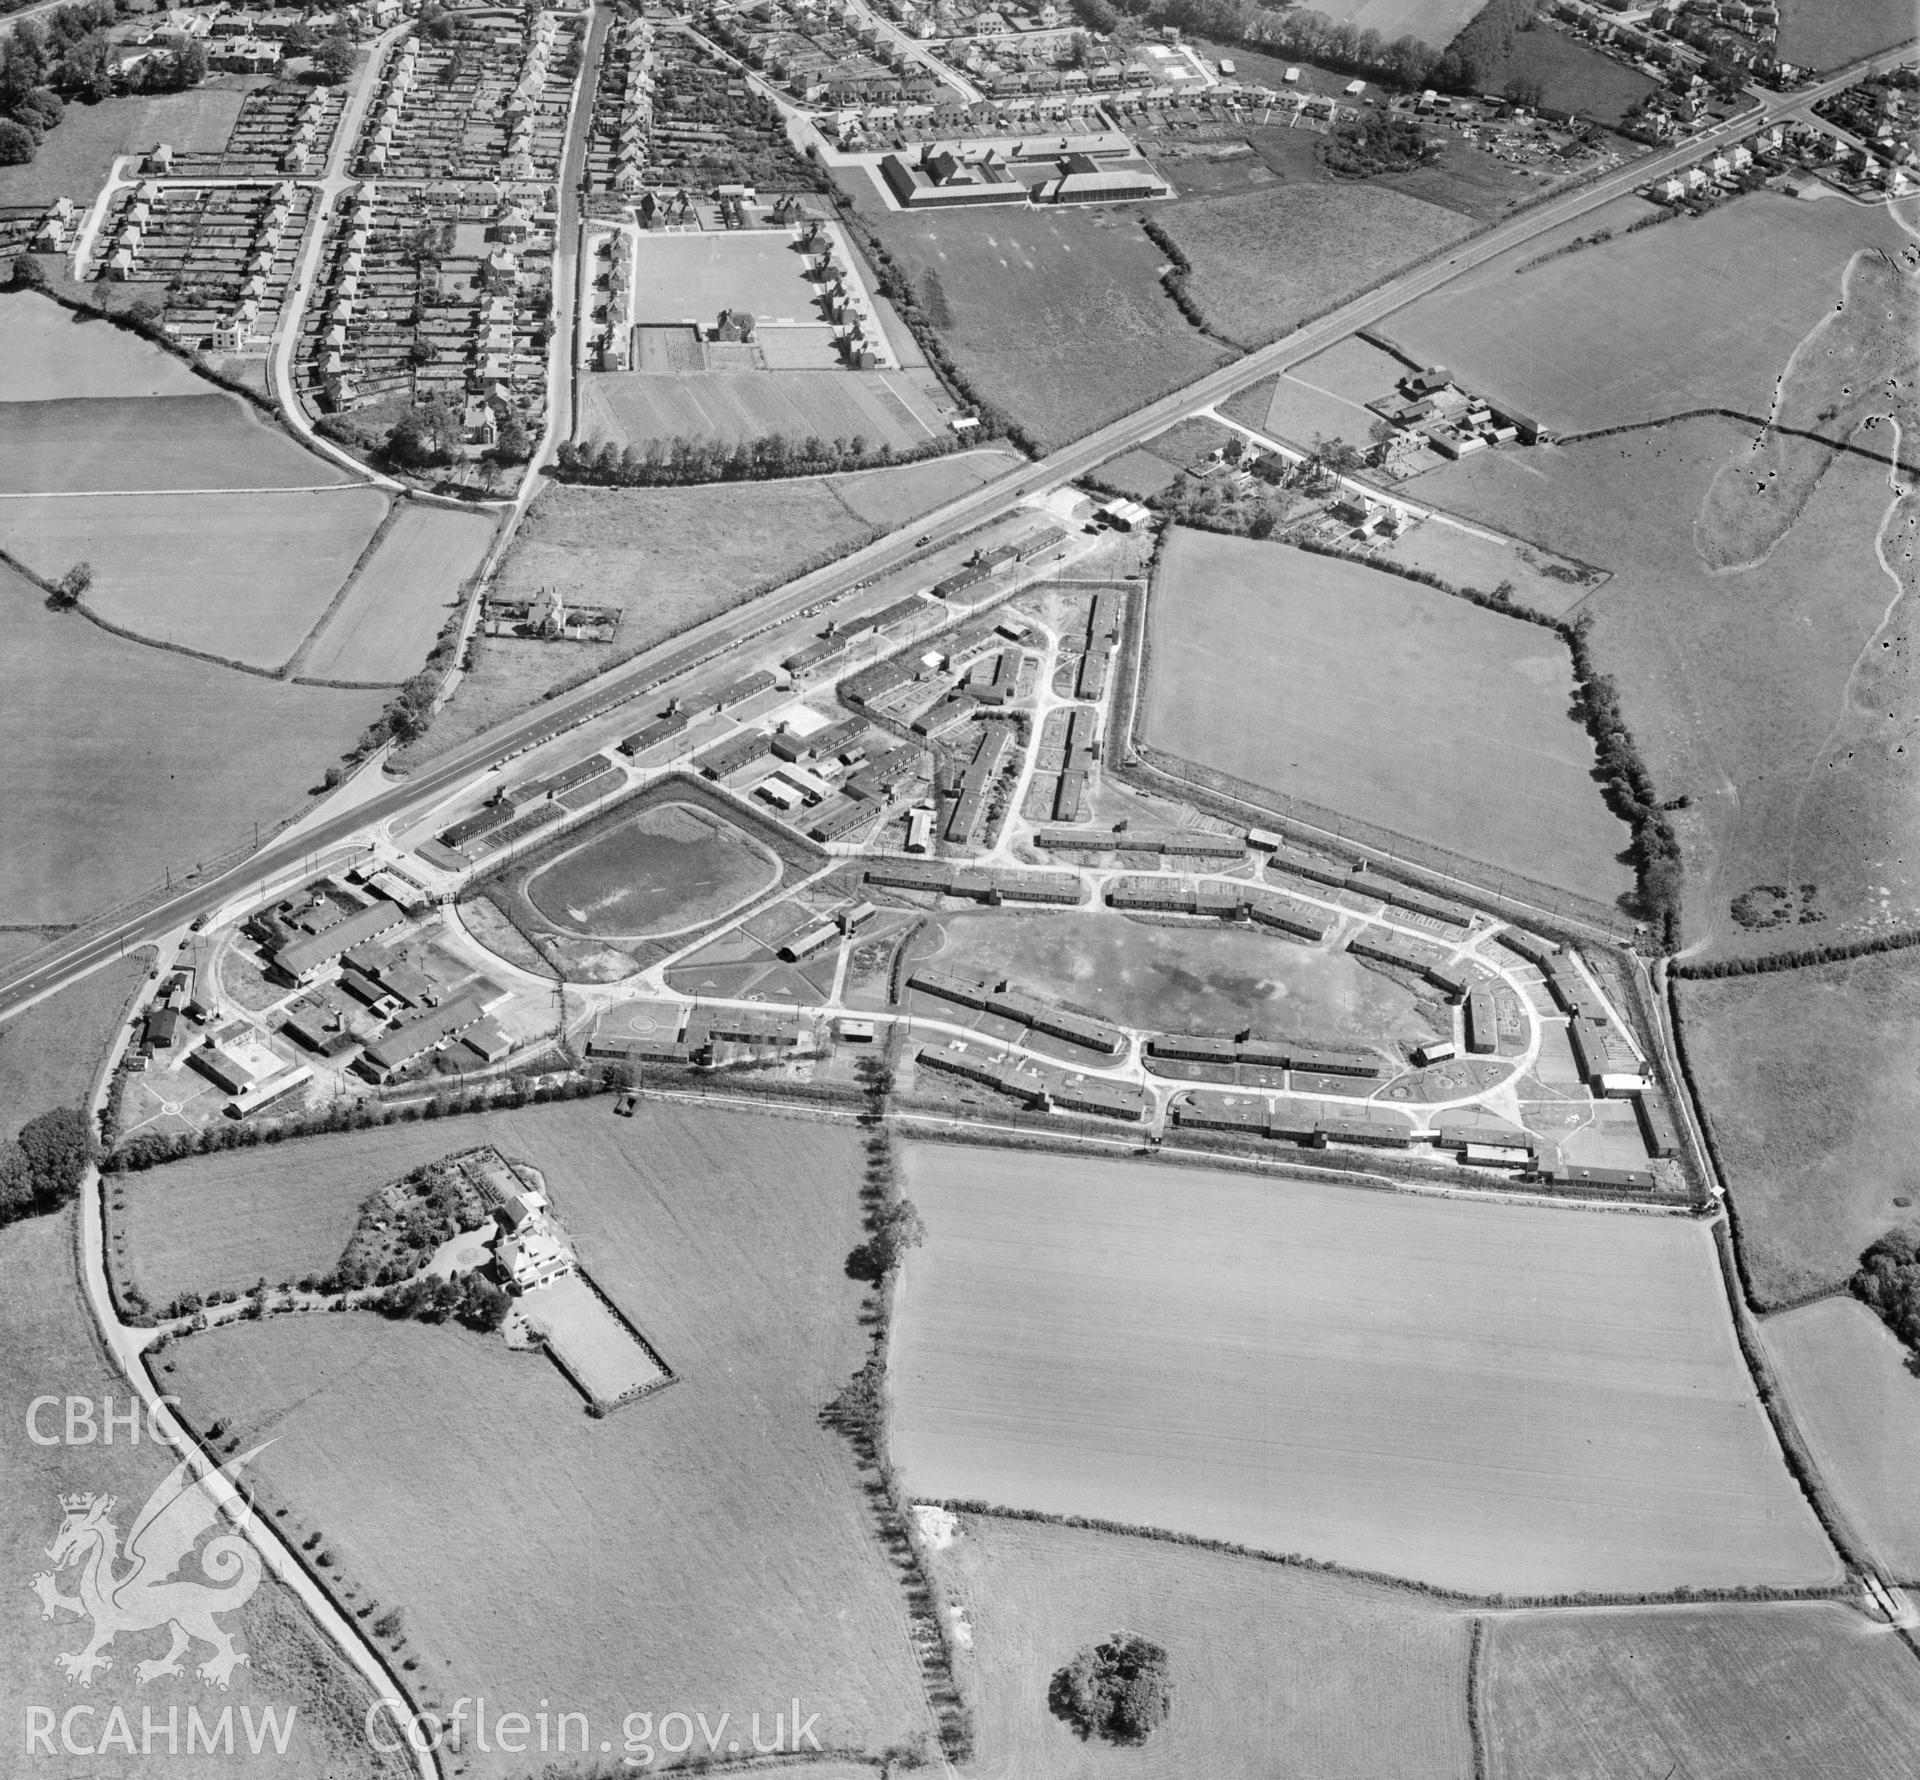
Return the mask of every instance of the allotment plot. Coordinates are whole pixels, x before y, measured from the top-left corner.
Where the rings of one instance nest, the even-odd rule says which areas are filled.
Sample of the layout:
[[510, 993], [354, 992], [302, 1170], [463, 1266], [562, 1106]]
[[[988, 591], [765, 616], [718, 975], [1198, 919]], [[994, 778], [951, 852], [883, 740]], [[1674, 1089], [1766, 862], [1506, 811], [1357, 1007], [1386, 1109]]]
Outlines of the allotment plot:
[[913, 1147], [907, 1185], [928, 1229], [906, 1264], [893, 1352], [893, 1450], [909, 1491], [1158, 1526], [1476, 1591], [1530, 1592], [1817, 1583], [1838, 1577], [1838, 1565], [1779, 1456], [1733, 1342], [1709, 1237], [1695, 1225], [1665, 1219], [1423, 1199], [1294, 1181], [977, 1148]]

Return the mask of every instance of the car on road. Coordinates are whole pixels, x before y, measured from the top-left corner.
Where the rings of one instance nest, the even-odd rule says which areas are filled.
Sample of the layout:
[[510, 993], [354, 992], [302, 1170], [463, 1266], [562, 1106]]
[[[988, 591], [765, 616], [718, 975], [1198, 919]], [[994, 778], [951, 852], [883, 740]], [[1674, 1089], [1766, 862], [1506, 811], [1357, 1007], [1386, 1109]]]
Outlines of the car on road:
[[932, 538], [931, 534], [924, 534], [915, 540], [915, 548], [922, 548], [928, 545], [932, 542]]

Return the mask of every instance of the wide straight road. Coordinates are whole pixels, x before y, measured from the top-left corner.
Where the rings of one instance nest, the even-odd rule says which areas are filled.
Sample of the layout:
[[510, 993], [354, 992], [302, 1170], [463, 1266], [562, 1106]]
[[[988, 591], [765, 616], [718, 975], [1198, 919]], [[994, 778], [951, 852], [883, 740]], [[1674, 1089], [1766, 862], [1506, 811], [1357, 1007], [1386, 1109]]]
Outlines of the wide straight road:
[[272, 842], [230, 870], [182, 890], [150, 911], [76, 943], [65, 952], [0, 977], [0, 1017], [56, 987], [296, 870], [303, 858], [347, 843], [394, 818], [424, 812], [496, 762], [607, 706], [652, 677], [660, 660], [699, 641], [721, 647], [829, 600], [918, 555], [922, 535], [946, 545], [1038, 494], [1070, 481], [1185, 416], [1291, 366], [1507, 251], [1706, 155], [1763, 124], [1793, 114], [1912, 53], [1908, 47], [1863, 59], [1817, 85], [1789, 94], [1769, 95], [1743, 116], [1681, 146], [1636, 160], [1564, 196], [1546, 202], [1352, 300], [1324, 317], [1047, 456], [1001, 477], [836, 562], [692, 629], [604, 674], [573, 692], [496, 726], [377, 796], [286, 841]]

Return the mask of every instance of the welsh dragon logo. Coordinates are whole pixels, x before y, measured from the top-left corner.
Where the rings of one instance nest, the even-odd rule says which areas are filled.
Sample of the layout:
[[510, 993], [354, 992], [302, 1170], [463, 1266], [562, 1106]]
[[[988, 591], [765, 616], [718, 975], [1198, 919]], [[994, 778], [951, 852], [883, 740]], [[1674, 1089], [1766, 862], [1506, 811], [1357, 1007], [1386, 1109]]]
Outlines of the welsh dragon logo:
[[[135, 1672], [140, 1683], [183, 1674], [182, 1659], [197, 1639], [214, 1652], [196, 1671], [206, 1684], [226, 1690], [233, 1669], [250, 1661], [215, 1618], [242, 1607], [256, 1591], [262, 1573], [259, 1555], [242, 1535], [252, 1502], [234, 1519], [235, 1530], [207, 1540], [197, 1564], [209, 1582], [174, 1575], [199, 1540], [220, 1518], [221, 1508], [207, 1481], [193, 1475], [191, 1460], [182, 1460], [142, 1507], [121, 1548], [118, 1527], [108, 1517], [116, 1503], [112, 1496], [84, 1493], [60, 1497], [63, 1520], [47, 1554], [55, 1569], [37, 1574], [31, 1585], [49, 1619], [60, 1609], [93, 1621], [93, 1635], [83, 1651], [60, 1654], [55, 1661], [69, 1680], [90, 1688], [95, 1674], [113, 1666], [107, 1648], [119, 1634], [171, 1628], [172, 1644], [163, 1657], [138, 1662]], [[78, 1595], [61, 1594], [55, 1571], [78, 1566]], [[231, 1478], [263, 1448], [257, 1447], [223, 1467], [220, 1475]]]

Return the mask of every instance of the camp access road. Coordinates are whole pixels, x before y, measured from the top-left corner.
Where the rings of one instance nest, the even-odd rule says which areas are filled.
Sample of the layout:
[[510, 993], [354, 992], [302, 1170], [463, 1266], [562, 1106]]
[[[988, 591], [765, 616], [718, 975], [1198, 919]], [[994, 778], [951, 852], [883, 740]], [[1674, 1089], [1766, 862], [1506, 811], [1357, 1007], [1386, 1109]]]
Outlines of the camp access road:
[[389, 821], [428, 810], [493, 765], [592, 717], [649, 681], [661, 661], [692, 643], [747, 638], [918, 557], [924, 535], [938, 548], [1141, 442], [1187, 415], [1297, 363], [1497, 256], [1709, 153], [1721, 142], [1793, 114], [1907, 57], [1910, 45], [1862, 59], [1817, 85], [1760, 99], [1753, 109], [1684, 144], [1635, 161], [1567, 194], [1548, 201], [1339, 307], [1327, 315], [1042, 459], [1021, 467], [827, 566], [635, 657], [568, 694], [506, 721], [386, 791], [329, 821], [304, 826], [297, 839], [270, 843], [235, 867], [185, 889], [142, 914], [0, 979], [0, 1018], [140, 945], [150, 944], [295, 868], [303, 855], [348, 841]]

